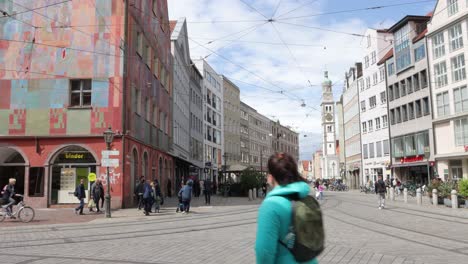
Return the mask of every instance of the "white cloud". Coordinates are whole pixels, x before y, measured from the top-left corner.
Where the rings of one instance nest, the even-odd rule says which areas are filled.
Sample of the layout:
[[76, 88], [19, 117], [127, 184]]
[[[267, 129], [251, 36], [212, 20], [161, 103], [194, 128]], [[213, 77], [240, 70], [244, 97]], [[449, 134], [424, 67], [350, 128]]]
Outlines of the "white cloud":
[[[263, 22], [195, 23], [206, 21], [219, 21], [260, 20], [264, 18], [238, 0], [169, 0], [170, 19], [187, 17], [189, 37], [224, 56], [234, 63], [250, 71], [246, 71], [213, 54], [207, 59], [218, 72], [234, 79], [280, 91], [291, 91], [288, 97], [304, 99], [307, 105], [319, 109], [321, 94], [321, 83], [323, 79], [323, 72], [326, 68], [330, 73], [330, 79], [336, 83], [334, 90], [335, 94], [341, 93], [343, 80], [345, 71], [361, 57], [359, 46], [362, 40], [358, 37], [306, 27], [323, 28], [340, 32], [363, 33], [367, 27], [361, 19], [339, 20], [322, 26], [319, 18], [286, 20], [264, 24], [248, 34], [243, 36], [247, 31], [222, 40], [235, 40], [242, 36], [242, 42], [215, 41], [207, 45], [209, 40], [217, 39], [253, 26]], [[235, 81], [241, 89], [242, 99], [261, 113], [269, 117], [276, 116], [282, 123], [296, 127], [298, 131], [313, 133], [318, 136], [321, 132], [320, 113], [309, 108], [302, 108], [300, 99], [291, 99], [279, 93], [274, 93]], [[279, 0], [265, 0], [263, 1], [250, 1], [257, 10], [270, 17]], [[318, 13], [321, 9], [320, 1], [282, 17]], [[277, 14], [281, 14], [300, 6], [304, 1], [283, 0]], [[205, 57], [212, 52], [196, 44], [192, 40], [191, 58]], [[317, 136], [301, 139], [301, 152], [310, 153], [311, 142], [317, 143]], [[289, 45], [291, 52], [283, 45], [269, 45], [255, 42], [282, 43], [281, 39], [290, 44], [305, 44], [310, 46]], [[293, 26], [282, 22], [304, 25], [308, 27]], [[314, 85], [318, 85], [311, 87], [307, 84], [309, 80]], [[275, 30], [279, 30], [280, 38]]]

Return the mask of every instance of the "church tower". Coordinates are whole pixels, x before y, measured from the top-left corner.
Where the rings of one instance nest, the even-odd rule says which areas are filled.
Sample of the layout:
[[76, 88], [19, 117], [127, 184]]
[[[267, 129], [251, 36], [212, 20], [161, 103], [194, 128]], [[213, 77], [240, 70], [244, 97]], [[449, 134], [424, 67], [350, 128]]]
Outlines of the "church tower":
[[328, 73], [326, 70], [325, 75], [325, 79], [322, 84], [322, 100], [321, 104], [322, 118], [322, 149], [323, 153], [322, 172], [322, 177], [325, 179], [340, 178], [339, 167], [339, 163], [338, 156], [336, 152], [336, 148], [335, 113], [335, 104], [333, 96], [332, 85], [332, 81], [328, 79]]

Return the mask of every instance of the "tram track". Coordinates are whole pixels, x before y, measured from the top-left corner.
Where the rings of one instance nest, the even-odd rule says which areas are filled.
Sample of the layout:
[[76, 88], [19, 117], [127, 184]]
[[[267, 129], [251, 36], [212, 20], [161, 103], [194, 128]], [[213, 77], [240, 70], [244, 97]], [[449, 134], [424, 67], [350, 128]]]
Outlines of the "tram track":
[[[373, 232], [379, 234], [389, 236], [394, 238], [421, 245], [453, 253], [462, 254], [460, 255], [468, 256], [468, 253], [462, 252], [462, 250], [466, 250], [468, 245], [468, 241], [465, 241], [457, 239], [447, 238], [425, 232], [417, 231], [390, 224], [368, 219], [347, 213], [347, 212], [336, 208], [343, 203], [343, 201], [339, 199], [336, 200], [340, 203], [334, 208], [329, 209], [343, 215], [369, 223], [365, 225], [360, 225], [351, 221], [346, 220], [342, 217], [333, 216], [329, 214], [326, 214], [326, 218], [330, 218], [336, 221], [359, 228], [364, 230]], [[385, 228], [398, 230], [402, 230], [409, 233], [417, 234], [417, 235], [435, 238], [449, 243], [441, 243], [442, 245], [461, 244], [459, 247], [452, 248], [446, 247], [436, 246], [433, 244], [425, 242], [422, 240], [414, 239], [399, 235], [402, 232], [386, 231], [383, 229]], [[384, 228], [376, 228], [372, 227], [372, 225], [384, 227]]]

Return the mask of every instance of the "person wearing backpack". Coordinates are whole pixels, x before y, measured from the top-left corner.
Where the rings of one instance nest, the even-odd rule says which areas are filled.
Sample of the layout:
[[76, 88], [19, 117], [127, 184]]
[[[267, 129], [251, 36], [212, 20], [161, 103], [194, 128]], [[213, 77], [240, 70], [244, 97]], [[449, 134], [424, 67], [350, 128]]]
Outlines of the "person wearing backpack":
[[378, 201], [379, 209], [383, 209], [385, 206], [385, 201], [386, 185], [384, 181], [383, 182], [383, 178], [380, 174], [378, 177], [378, 179], [375, 183], [375, 192], [378, 196]]
[[84, 184], [84, 180], [82, 179], [80, 179], [80, 185], [76, 187], [74, 194], [75, 196], [80, 202], [79, 206], [75, 208], [74, 209], [75, 214], [83, 215], [84, 203], [84, 199], [86, 198], [86, 194]]
[[[257, 264], [268, 264], [272, 263], [283, 264], [299, 263], [318, 264], [317, 256], [323, 251], [324, 243], [324, 232], [321, 213], [318, 202], [311, 195], [309, 197], [310, 187], [300, 175], [298, 171], [297, 163], [293, 157], [284, 153], [278, 153], [269, 157], [268, 164], [268, 184], [273, 188], [267, 195], [260, 207], [258, 215], [258, 221], [256, 241], [255, 247]], [[301, 236], [296, 236], [296, 234], [301, 234]], [[307, 212], [303, 215], [301, 212]]]

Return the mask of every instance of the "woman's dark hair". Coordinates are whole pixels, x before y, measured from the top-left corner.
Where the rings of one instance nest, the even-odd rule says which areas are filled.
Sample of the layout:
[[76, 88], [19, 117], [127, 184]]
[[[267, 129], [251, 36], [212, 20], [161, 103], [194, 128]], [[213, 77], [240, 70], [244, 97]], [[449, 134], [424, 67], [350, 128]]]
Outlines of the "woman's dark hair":
[[305, 179], [301, 177], [299, 173], [297, 164], [294, 158], [290, 155], [286, 153], [276, 153], [269, 158], [268, 163], [268, 172], [271, 174], [278, 184], [285, 185], [296, 182], [305, 182]]

